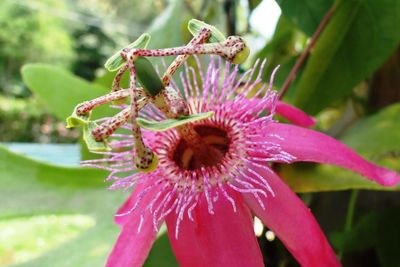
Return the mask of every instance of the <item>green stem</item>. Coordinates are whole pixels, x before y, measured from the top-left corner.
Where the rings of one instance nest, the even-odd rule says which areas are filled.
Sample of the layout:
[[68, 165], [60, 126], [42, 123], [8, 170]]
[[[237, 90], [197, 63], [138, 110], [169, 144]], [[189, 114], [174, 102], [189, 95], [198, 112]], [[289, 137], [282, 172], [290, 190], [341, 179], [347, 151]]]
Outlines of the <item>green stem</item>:
[[[349, 233], [352, 227], [354, 216], [355, 209], [357, 200], [359, 194], [359, 190], [352, 190], [349, 201], [348, 206], [345, 223], [344, 230], [345, 233]], [[343, 256], [343, 249], [342, 247], [338, 255], [339, 260], [341, 260]]]

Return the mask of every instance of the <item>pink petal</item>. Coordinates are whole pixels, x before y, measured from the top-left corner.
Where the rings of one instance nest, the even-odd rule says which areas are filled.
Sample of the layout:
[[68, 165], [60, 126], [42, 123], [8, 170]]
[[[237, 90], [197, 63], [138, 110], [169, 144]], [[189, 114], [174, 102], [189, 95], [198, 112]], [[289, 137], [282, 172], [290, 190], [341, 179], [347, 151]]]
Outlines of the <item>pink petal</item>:
[[[122, 219], [117, 221], [122, 225], [122, 230], [107, 260], [106, 267], [123, 267], [142, 266], [147, 257], [148, 254], [156, 237], [156, 233], [152, 222], [152, 217], [148, 210], [143, 213], [143, 223], [141, 223], [141, 215], [143, 210], [150, 202], [157, 191], [157, 187], [153, 187], [155, 188], [149, 192], [142, 198], [138, 207], [128, 215], [123, 217], [118, 217]], [[132, 206], [127, 205], [138, 195], [140, 189], [138, 185], [132, 195], [120, 210], [128, 211]], [[141, 225], [139, 232], [138, 230], [139, 225]]]
[[400, 175], [393, 171], [376, 165], [366, 160], [361, 157], [348, 147], [340, 142], [322, 133], [312, 130], [291, 125], [278, 123], [275, 123], [268, 126], [268, 132], [281, 137], [281, 139], [271, 136], [266, 136], [267, 141], [272, 141], [281, 145], [282, 149], [287, 152], [296, 157], [295, 161], [308, 161], [332, 164], [346, 168], [358, 173], [382, 185], [387, 186], [397, 185], [400, 181]]
[[228, 192], [236, 202], [237, 212], [234, 212], [232, 206], [220, 193], [218, 199], [214, 204], [214, 215], [209, 214], [207, 207], [207, 202], [204, 196], [200, 197], [200, 201], [197, 206], [193, 211], [194, 222], [190, 221], [186, 215], [180, 225], [178, 239], [175, 238], [176, 214], [173, 214], [166, 219], [170, 241], [178, 261], [182, 267], [202, 267], [207, 266], [220, 267], [231, 267], [264, 266], [262, 256], [256, 239], [254, 233], [251, 214], [248, 208], [244, 205], [242, 196], [235, 192]]
[[243, 194], [244, 199], [255, 215], [261, 219], [265, 225], [275, 233], [300, 264], [302, 266], [322, 266], [326, 267], [341, 266], [334, 252], [327, 241], [317, 222], [310, 211], [304, 204], [276, 174], [257, 167], [256, 171], [265, 177], [272, 189], [276, 193], [274, 197], [268, 197], [265, 202], [265, 211], [261, 208], [257, 200], [250, 193]]
[[301, 110], [284, 102], [278, 101], [276, 107], [276, 113], [284, 117], [290, 121], [291, 122], [299, 126], [306, 127], [311, 127], [315, 125], [316, 120], [311, 116], [305, 113]]

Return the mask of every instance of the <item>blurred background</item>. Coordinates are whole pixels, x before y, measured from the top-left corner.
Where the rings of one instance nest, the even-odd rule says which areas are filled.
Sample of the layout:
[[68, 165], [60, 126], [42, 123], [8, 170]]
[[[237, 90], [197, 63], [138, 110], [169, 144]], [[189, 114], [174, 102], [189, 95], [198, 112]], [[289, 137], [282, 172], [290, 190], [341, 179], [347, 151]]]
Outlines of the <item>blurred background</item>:
[[[377, 1], [373, 0], [217, 0], [159, 0], [149, 1], [127, 0], [116, 1], [108, 0], [1, 0], [0, 8], [0, 266], [102, 266], [118, 233], [118, 228], [112, 224], [112, 215], [129, 192], [107, 192], [103, 179], [107, 176], [103, 171], [79, 168], [79, 160], [94, 157], [82, 145], [79, 129], [65, 129], [65, 120], [77, 103], [100, 95], [110, 89], [113, 73], [107, 73], [103, 66], [108, 57], [137, 38], [143, 31], [152, 34], [151, 49], [184, 45], [191, 37], [185, 26], [190, 18], [198, 18], [216, 26], [228, 35], [240, 35], [245, 37], [251, 49], [250, 59], [240, 68], [249, 68], [257, 58], [268, 58], [268, 65], [263, 74], [263, 79], [268, 82], [271, 71], [277, 64], [281, 66], [275, 81], [275, 89], [280, 89], [327, 13], [332, 15], [306, 61], [302, 64], [284, 99], [318, 118], [316, 129], [340, 139], [368, 159], [400, 172], [400, 30], [400, 5], [398, 0]], [[289, 166], [278, 166], [280, 174], [311, 208], [345, 266], [400, 266], [399, 242], [400, 238], [400, 198], [396, 188], [382, 188], [350, 172], [334, 167], [309, 164], [296, 164]], [[282, 244], [256, 220], [255, 227], [267, 266], [298, 266]], [[145, 266], [177, 266], [166, 236], [162, 230]]]

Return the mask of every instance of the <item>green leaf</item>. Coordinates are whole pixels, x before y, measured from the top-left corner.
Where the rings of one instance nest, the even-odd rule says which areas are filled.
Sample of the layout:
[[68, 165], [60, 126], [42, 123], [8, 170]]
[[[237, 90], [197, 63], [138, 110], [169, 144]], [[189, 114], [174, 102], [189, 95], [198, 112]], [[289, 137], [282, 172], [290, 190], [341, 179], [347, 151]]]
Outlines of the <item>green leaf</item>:
[[95, 140], [95, 139], [92, 134], [92, 131], [98, 126], [95, 122], [91, 121], [89, 121], [83, 125], [83, 139], [85, 142], [89, 151], [94, 152], [98, 152], [111, 151], [111, 149], [108, 145], [106, 140], [100, 141]]
[[163, 131], [183, 125], [189, 123], [205, 119], [210, 117], [214, 115], [214, 114], [213, 110], [209, 112], [202, 113], [196, 114], [192, 114], [188, 116], [182, 116], [176, 119], [168, 119], [161, 121], [151, 121], [141, 118], [137, 118], [136, 120], [140, 127], [150, 130], [155, 131]]
[[295, 105], [310, 113], [315, 114], [325, 107], [351, 93], [353, 87], [373, 73], [388, 57], [399, 44], [400, 40], [400, 32], [397, 27], [400, 23], [400, 3], [396, 0], [377, 1], [373, 0], [352, 0], [348, 1], [340, 1], [330, 21], [316, 43], [305, 67], [296, 89], [295, 100]]
[[[59, 68], [53, 65], [38, 63], [40, 64], [27, 64], [22, 69], [22, 76], [25, 83], [33, 92], [36, 97], [47, 107], [49, 111], [59, 119], [63, 120], [69, 116], [74, 109], [75, 106], [85, 100], [89, 100], [95, 98], [108, 92], [107, 88], [94, 84], [92, 84], [76, 76], [61, 68]], [[92, 114], [95, 118], [107, 116], [111, 113], [111, 109], [105, 106], [103, 106], [96, 109]]]
[[184, 39], [182, 37], [183, 24], [185, 20], [188, 15], [185, 11], [184, 6], [181, 1], [177, 0], [170, 0], [167, 8], [155, 19], [147, 30], [152, 36], [156, 36], [150, 45], [152, 49], [153, 48], [157, 49], [167, 47], [173, 47], [182, 45], [184, 43]]
[[145, 262], [144, 267], [157, 267], [161, 266], [166, 267], [177, 267], [179, 266], [177, 262], [174, 254], [171, 248], [171, 246], [166, 232], [162, 233], [164, 234], [159, 235], [157, 241], [150, 252], [148, 257]]
[[296, 25], [305, 33], [310, 36], [314, 33], [325, 14], [332, 5], [334, 1], [332, 0], [276, 0], [280, 7], [284, 16], [288, 18]]
[[[112, 215], [125, 196], [121, 192], [105, 190], [104, 178], [106, 175], [106, 171], [95, 169], [62, 167], [40, 162], [15, 154], [0, 146], [0, 203], [0, 220], [12, 218], [23, 218], [20, 216], [33, 216], [31, 222], [35, 220], [36, 216], [53, 214], [62, 215], [86, 215], [94, 219], [96, 225], [92, 226], [73, 239], [69, 239], [64, 243], [53, 246], [51, 252], [38, 251], [45, 254], [35, 255], [39, 258], [23, 265], [32, 267], [37, 266], [96, 266], [103, 265], [104, 260], [116, 237], [118, 230], [113, 224]], [[24, 244], [31, 246], [34, 252], [37, 248], [38, 244]], [[0, 263], [4, 260], [5, 255], [0, 254]], [[18, 223], [13, 226], [14, 231], [18, 231]], [[58, 232], [52, 232], [52, 235], [58, 235]], [[23, 242], [28, 242], [28, 238], [24, 238]], [[101, 251], [98, 247], [105, 247]], [[27, 249], [20, 246], [16, 246], [22, 249]], [[0, 228], [0, 232], [4, 229]]]
[[360, 120], [353, 125], [343, 135], [342, 140], [347, 144], [352, 146], [356, 150], [364, 155], [377, 160], [381, 158], [390, 157], [391, 154], [398, 157], [400, 152], [400, 104], [393, 104], [380, 111], [379, 113], [372, 115]]
[[[76, 167], [64, 167], [52, 165], [28, 158], [11, 152], [0, 145], [0, 171], [1, 175], [0, 184], [0, 188], [1, 196], [6, 196], [8, 191], [16, 190], [21, 185], [27, 188], [31, 187], [33, 192], [39, 186], [43, 186], [45, 191], [45, 186], [56, 187], [70, 188], [70, 190], [79, 190], [79, 188], [83, 188], [104, 187], [103, 179], [107, 176], [107, 172], [102, 170]], [[24, 211], [24, 207], [17, 208], [11, 200], [12, 198], [10, 194], [10, 201], [4, 201], [0, 207], [0, 216], [7, 216], [6, 212], [1, 209], [7, 207], [7, 203], [16, 208], [15, 211]], [[44, 203], [36, 207], [41, 209], [55, 203]], [[25, 196], [29, 196], [30, 192], [26, 192]], [[20, 189], [24, 190], [22, 186]], [[39, 192], [45, 194], [45, 192]]]
[[202, 21], [200, 21], [196, 19], [191, 19], [188, 24], [188, 29], [194, 37], [201, 29], [206, 28], [207, 28], [211, 30], [211, 35], [209, 38], [209, 42], [223, 42], [226, 38], [223, 33], [218, 30], [217, 28]]
[[[104, 66], [108, 71], [112, 72], [118, 70], [125, 62], [125, 61], [120, 55], [120, 51], [116, 53], [107, 60]], [[131, 49], [135, 48], [140, 49], [138, 48], [143, 49], [147, 47], [148, 43], [150, 42], [151, 36], [147, 33], [143, 33], [141, 36], [132, 43], [127, 46], [127, 48]]]
[[[120, 230], [113, 222], [113, 215], [117, 209], [121, 205], [128, 194], [121, 191], [106, 190], [106, 185], [103, 181], [107, 174], [105, 170], [84, 168], [71, 168], [52, 165], [34, 160], [11, 152], [0, 145], [0, 226], [6, 224], [7, 228], [0, 227], [0, 237], [11, 232], [16, 233], [12, 243], [5, 244], [7, 252], [10, 244], [15, 248], [12, 255], [28, 255], [28, 258], [10, 258], [9, 253], [0, 254], [0, 263], [14, 264], [19, 267], [59, 267], [82, 266], [92, 267], [103, 266]], [[160, 241], [156, 241], [150, 255], [151, 265], [164, 258], [169, 265], [162, 266], [175, 266], [172, 253], [165, 236], [161, 235]], [[27, 228], [34, 230], [46, 228], [46, 234], [41, 236], [39, 232], [33, 232], [29, 235], [23, 235]], [[73, 221], [76, 228], [70, 228]], [[44, 242], [47, 246], [40, 245]], [[63, 229], [67, 232], [59, 232]], [[0, 252], [3, 248], [0, 244]]]
[[[400, 104], [394, 104], [384, 109], [380, 112], [374, 115], [365, 118], [356, 123], [346, 131], [342, 138], [343, 142], [351, 147], [367, 159], [394, 170], [400, 173], [400, 133]], [[297, 192], [308, 192], [357, 189], [390, 190], [400, 190], [400, 185], [395, 187], [383, 187], [353, 172], [338, 167], [322, 164], [316, 165], [308, 163], [302, 163], [300, 164], [286, 165], [282, 166], [280, 174], [284, 178], [291, 188]]]

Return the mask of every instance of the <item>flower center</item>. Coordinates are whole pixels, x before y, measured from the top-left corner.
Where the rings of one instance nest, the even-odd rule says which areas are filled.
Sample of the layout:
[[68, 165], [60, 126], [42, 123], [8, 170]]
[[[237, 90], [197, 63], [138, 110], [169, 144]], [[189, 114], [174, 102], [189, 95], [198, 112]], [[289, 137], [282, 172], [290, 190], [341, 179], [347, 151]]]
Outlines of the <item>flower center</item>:
[[177, 165], [183, 169], [190, 170], [200, 169], [203, 166], [214, 166], [220, 163], [225, 154], [229, 149], [230, 141], [226, 131], [213, 126], [201, 125], [197, 125], [193, 127], [195, 131], [201, 138], [201, 144], [197, 145], [189, 144], [182, 138], [178, 143], [173, 154], [173, 158]]

